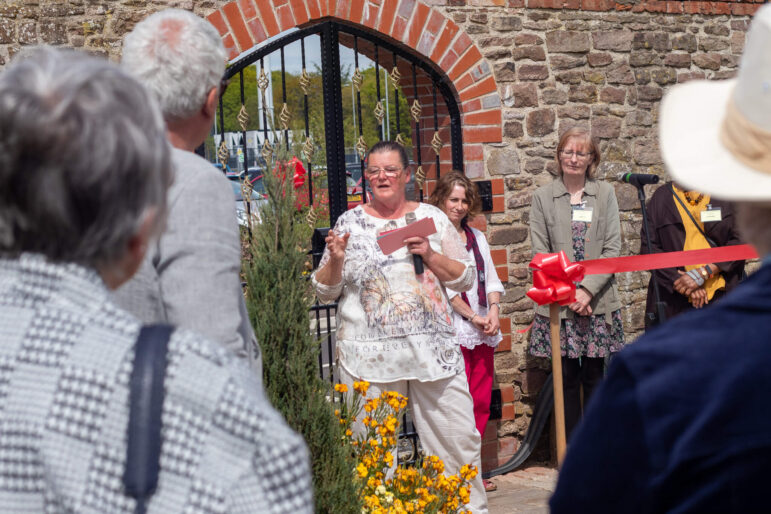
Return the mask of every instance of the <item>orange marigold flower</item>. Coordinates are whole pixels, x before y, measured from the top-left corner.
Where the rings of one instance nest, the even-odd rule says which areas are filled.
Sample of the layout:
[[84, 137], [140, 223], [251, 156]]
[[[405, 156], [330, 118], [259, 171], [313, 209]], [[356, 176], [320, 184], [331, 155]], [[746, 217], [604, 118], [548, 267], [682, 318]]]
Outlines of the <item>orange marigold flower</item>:
[[337, 392], [344, 393], [348, 392], [348, 388], [346, 384], [335, 384], [334, 389]]

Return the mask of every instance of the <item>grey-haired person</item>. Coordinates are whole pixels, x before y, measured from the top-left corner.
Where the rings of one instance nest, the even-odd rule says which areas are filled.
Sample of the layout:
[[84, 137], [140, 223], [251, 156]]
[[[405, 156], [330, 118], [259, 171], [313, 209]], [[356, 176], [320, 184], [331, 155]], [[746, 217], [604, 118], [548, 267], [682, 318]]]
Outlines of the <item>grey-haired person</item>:
[[[173, 173], [164, 123], [157, 105], [140, 84], [116, 66], [104, 60], [71, 51], [42, 48], [14, 60], [0, 75], [0, 390], [0, 512], [19, 512], [133, 513], [135, 501], [125, 495], [120, 481], [125, 467], [129, 397], [128, 383], [141, 321], [115, 304], [110, 291], [131, 278], [158, 237], [169, 209], [167, 192]], [[163, 417], [163, 438], [158, 486], [148, 505], [148, 512], [311, 513], [312, 497], [308, 454], [302, 439], [289, 428], [260, 392], [260, 381], [246, 363], [225, 348], [184, 329], [176, 329], [170, 337]]]
[[732, 513], [763, 512], [768, 511], [768, 478], [771, 474], [771, 414], [768, 399], [771, 383], [771, 137], [771, 5], [759, 8], [752, 22], [737, 78], [726, 81], [696, 81], [674, 87], [664, 98], [660, 116], [660, 143], [664, 161], [674, 180], [685, 188], [736, 202], [738, 231], [762, 255], [763, 263], [759, 270], [710, 308], [687, 312], [652, 330], [617, 355], [567, 453], [551, 505], [552, 512], [709, 512]]
[[166, 227], [160, 238], [148, 249], [147, 258], [134, 278], [116, 292], [117, 302], [145, 322], [168, 322], [191, 329], [215, 340], [251, 361], [256, 372], [261, 374], [261, 355], [246, 310], [239, 279], [241, 246], [232, 190], [223, 174], [194, 152], [210, 132], [214, 122], [226, 60], [225, 50], [218, 33], [211, 24], [187, 11], [169, 8], [154, 14], [139, 23], [125, 38], [121, 65], [148, 89], [157, 100], [163, 113], [168, 138], [173, 147], [174, 183], [169, 191], [169, 211]]

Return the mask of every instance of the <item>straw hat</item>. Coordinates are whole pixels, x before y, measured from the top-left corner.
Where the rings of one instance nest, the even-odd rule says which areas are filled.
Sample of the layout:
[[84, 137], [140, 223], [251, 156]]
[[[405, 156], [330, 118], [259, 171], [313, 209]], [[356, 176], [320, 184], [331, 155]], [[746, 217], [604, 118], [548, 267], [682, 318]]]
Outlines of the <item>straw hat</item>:
[[660, 116], [660, 145], [664, 161], [673, 179], [687, 187], [728, 200], [757, 201], [771, 201], [771, 5], [765, 5], [758, 10], [752, 22], [737, 78], [723, 81], [695, 81], [673, 87], [662, 102]]

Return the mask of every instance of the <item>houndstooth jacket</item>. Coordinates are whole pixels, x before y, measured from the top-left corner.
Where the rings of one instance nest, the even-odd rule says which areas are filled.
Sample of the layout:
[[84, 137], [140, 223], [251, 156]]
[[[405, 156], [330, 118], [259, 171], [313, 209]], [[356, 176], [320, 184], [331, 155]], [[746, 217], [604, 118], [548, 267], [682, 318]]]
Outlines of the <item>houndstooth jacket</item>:
[[[0, 259], [0, 512], [19, 512], [132, 513], [135, 502], [123, 494], [121, 479], [125, 463], [128, 410], [128, 385], [139, 322], [113, 304], [100, 277], [93, 271], [74, 264], [52, 264], [40, 256], [26, 254], [17, 259]], [[312, 512], [312, 492], [308, 456], [303, 440], [289, 428], [264, 397], [260, 384], [247, 365], [226, 349], [183, 330], [176, 330], [170, 341], [163, 419], [160, 484], [149, 505], [149, 513], [291, 513]]]

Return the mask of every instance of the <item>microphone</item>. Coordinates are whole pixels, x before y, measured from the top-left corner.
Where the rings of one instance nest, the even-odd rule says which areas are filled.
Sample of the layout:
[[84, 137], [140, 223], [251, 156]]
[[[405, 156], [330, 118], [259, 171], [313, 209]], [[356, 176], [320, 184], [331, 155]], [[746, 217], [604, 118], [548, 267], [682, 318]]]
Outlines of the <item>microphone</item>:
[[650, 184], [655, 184], [659, 182], [659, 176], [652, 174], [623, 173], [618, 176], [618, 180], [622, 182], [628, 183], [638, 188]]
[[[424, 266], [423, 261], [421, 256], [413, 253], [413, 259], [414, 267], [416, 275], [421, 275], [424, 271]], [[405, 214], [405, 220], [408, 225], [416, 221], [416, 216], [414, 212], [409, 212]]]

